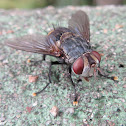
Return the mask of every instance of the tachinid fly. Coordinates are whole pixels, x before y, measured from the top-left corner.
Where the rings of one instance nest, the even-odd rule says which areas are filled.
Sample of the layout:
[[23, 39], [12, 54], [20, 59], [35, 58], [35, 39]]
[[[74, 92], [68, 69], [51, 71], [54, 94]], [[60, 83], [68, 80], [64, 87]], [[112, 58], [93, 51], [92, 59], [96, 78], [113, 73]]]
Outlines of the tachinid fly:
[[68, 22], [68, 26], [67, 28], [63, 27], [56, 27], [45, 36], [40, 34], [31, 35], [27, 35], [20, 38], [16, 38], [11, 40], [6, 41], [6, 45], [16, 49], [35, 53], [44, 54], [43, 56], [47, 55], [51, 55], [52, 56], [57, 57], [57, 61], [53, 62], [50, 63], [49, 72], [49, 83], [40, 91], [33, 94], [35, 95], [43, 91], [51, 82], [51, 69], [52, 65], [63, 64], [64, 64], [68, 65], [69, 69], [69, 76], [72, 84], [74, 88], [75, 97], [74, 102], [75, 106], [77, 103], [77, 97], [75, 85], [73, 82], [71, 75], [72, 72], [83, 77], [88, 81], [88, 77], [95, 76], [98, 74], [101, 76], [114, 80], [118, 79], [115, 77], [109, 77], [101, 72], [100, 67], [101, 55], [96, 51], [95, 51], [91, 48], [90, 41], [90, 34], [89, 19], [86, 13], [82, 11], [77, 11], [76, 13], [72, 15], [71, 19]]

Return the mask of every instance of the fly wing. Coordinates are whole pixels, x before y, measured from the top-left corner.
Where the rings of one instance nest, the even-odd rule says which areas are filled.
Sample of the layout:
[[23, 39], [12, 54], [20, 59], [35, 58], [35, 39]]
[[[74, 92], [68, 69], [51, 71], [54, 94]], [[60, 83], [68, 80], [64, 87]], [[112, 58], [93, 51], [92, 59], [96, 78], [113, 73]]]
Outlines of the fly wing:
[[68, 22], [68, 27], [73, 30], [75, 31], [75, 33], [79, 34], [81, 36], [89, 42], [90, 42], [90, 32], [89, 19], [86, 13], [82, 11], [78, 11], [74, 14], [73, 14], [71, 18]]
[[46, 36], [38, 34], [33, 34], [35, 35], [26, 35], [22, 37], [11, 39], [6, 41], [5, 44], [6, 45], [15, 49], [21, 50], [29, 52], [44, 54], [46, 54], [56, 56], [58, 57], [60, 55], [60, 51], [58, 47], [56, 45], [56, 40], [54, 36]]

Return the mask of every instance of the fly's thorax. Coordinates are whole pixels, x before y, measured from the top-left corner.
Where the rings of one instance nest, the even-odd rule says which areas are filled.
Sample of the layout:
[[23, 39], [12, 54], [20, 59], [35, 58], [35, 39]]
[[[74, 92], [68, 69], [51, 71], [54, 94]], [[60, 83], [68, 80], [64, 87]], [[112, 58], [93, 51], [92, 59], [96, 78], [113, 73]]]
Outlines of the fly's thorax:
[[61, 44], [60, 48], [61, 48], [62, 51], [63, 49], [64, 57], [66, 57], [65, 60], [67, 63], [73, 64], [73, 63], [77, 58], [81, 56], [85, 53], [90, 51], [89, 45], [87, 41], [79, 36], [75, 34], [68, 32], [66, 33], [65, 33], [61, 36], [60, 40]]
[[65, 32], [65, 34], [64, 32], [60, 38], [60, 42], [62, 43], [65, 42], [66, 39], [69, 39], [75, 36], [76, 35], [71, 32]]
[[91, 51], [91, 52], [84, 53], [83, 55], [76, 59], [72, 66], [72, 69], [75, 74], [82, 75], [84, 77], [88, 77], [94, 75], [94, 72], [97, 71], [97, 67], [98, 68], [100, 63], [101, 57], [99, 53], [95, 51]]

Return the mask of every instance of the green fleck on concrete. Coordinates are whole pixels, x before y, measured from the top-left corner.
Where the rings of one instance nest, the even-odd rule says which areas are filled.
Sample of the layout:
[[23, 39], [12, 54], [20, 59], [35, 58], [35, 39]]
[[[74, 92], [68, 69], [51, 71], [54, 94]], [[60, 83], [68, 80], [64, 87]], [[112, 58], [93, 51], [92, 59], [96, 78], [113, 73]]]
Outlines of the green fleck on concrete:
[[[52, 7], [42, 9], [32, 10], [0, 10], [0, 125], [15, 126], [49, 126], [53, 125], [58, 126], [80, 126], [84, 125], [103, 126], [109, 125], [118, 126], [126, 125], [126, 6], [114, 7], [115, 6], [97, 7], [69, 7], [61, 8], [57, 9]], [[71, 14], [80, 9], [88, 13], [90, 19], [91, 33], [91, 43], [93, 48], [105, 55], [102, 57], [101, 66], [107, 74], [118, 76], [118, 82], [114, 82], [103, 78], [97, 77], [97, 79], [91, 78], [89, 83], [84, 81], [77, 83], [78, 76], [73, 76], [75, 82], [77, 86], [77, 92], [79, 96], [79, 105], [76, 107], [72, 105], [73, 93], [73, 88], [70, 83], [70, 80], [66, 77], [68, 77], [66, 66], [54, 66], [52, 70], [52, 84], [42, 93], [36, 97], [32, 97], [32, 93], [41, 90], [48, 82], [48, 76], [49, 60], [57, 60], [49, 56], [47, 57], [46, 61], [40, 62], [38, 64], [28, 63], [27, 60], [29, 59], [35, 61], [42, 59], [42, 55], [38, 54], [29, 53], [12, 49], [8, 47], [4, 46], [4, 41], [10, 38], [22, 36], [28, 34], [37, 33], [46, 34], [52, 27], [52, 23], [56, 25], [60, 22], [60, 25], [67, 26], [67, 21]], [[55, 118], [50, 112], [53, 106], [57, 106], [59, 110], [59, 114]], [[39, 77], [36, 83], [30, 83], [28, 79], [29, 79], [29, 75], [34, 75]]]

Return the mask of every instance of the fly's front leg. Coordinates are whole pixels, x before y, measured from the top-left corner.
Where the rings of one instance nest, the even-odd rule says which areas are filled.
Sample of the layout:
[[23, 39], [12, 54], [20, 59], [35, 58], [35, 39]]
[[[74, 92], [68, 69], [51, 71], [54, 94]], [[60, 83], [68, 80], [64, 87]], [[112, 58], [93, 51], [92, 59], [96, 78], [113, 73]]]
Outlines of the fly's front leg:
[[47, 85], [41, 90], [39, 92], [33, 93], [33, 96], [35, 96], [39, 94], [45, 90], [49, 85], [50, 83], [51, 85], [51, 73], [52, 65], [67, 64], [63, 61], [53, 61], [55, 62], [51, 62], [49, 66], [49, 75], [48, 73], [49, 79], [49, 83], [47, 83]]
[[74, 88], [74, 93], [75, 97], [74, 100], [73, 105], [78, 105], [77, 97], [76, 88], [74, 83], [72, 79], [72, 75], [71, 72], [72, 74], [71, 66], [69, 66], [69, 76], [71, 83]]
[[98, 73], [99, 75], [108, 79], [110, 79], [114, 81], [117, 81], [118, 79], [118, 77], [114, 76], [110, 76], [103, 74], [101, 70], [100, 69], [100, 65], [98, 69], [97, 67], [98, 71]]

